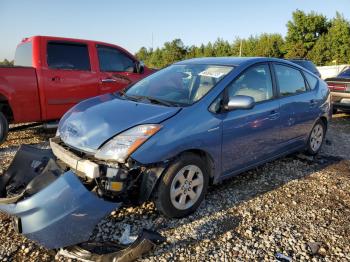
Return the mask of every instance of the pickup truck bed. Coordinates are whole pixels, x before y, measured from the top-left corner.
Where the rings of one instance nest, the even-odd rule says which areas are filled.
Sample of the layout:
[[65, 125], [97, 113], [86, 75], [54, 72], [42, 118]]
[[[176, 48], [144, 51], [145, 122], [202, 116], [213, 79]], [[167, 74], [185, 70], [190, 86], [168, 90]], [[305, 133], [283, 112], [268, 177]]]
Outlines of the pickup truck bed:
[[[13, 123], [30, 122], [41, 121], [40, 110], [40, 103], [37, 86], [37, 77], [35, 68], [27, 67], [0, 67], [0, 103], [1, 107], [8, 111], [6, 115], [9, 121]], [[11, 98], [15, 93], [15, 99]]]

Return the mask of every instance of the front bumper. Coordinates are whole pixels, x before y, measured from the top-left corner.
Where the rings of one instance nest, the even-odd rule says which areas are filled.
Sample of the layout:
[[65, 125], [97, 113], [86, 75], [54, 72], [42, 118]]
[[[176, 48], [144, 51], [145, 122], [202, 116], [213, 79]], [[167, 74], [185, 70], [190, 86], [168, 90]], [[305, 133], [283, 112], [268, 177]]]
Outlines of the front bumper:
[[38, 242], [43, 246], [49, 249], [60, 249], [63, 255], [79, 260], [90, 261], [133, 261], [151, 249], [165, 240], [161, 235], [155, 232], [145, 230], [131, 245], [127, 246], [112, 242], [94, 243], [88, 241], [97, 223], [110, 212], [119, 208], [122, 203], [105, 201], [94, 193], [89, 191], [77, 176], [71, 171], [63, 173], [56, 163], [51, 150], [45, 150], [27, 146], [21, 146], [9, 168], [0, 178], [0, 212], [4, 212], [15, 217], [14, 224], [17, 231], [30, 239]]
[[99, 177], [99, 165], [91, 161], [84, 159], [81, 158], [75, 155], [68, 150], [63, 147], [58, 143], [57, 138], [51, 138], [50, 141], [50, 146], [55, 156], [66, 164], [72, 169], [82, 173], [87, 177], [93, 179]]
[[[55, 171], [46, 169], [35, 172], [36, 176], [26, 185], [25, 189], [19, 194], [21, 198], [0, 199], [0, 211], [15, 216], [18, 231], [30, 239], [38, 242], [42, 245], [49, 249], [64, 247], [87, 241], [97, 223], [104, 217], [112, 211], [120, 207], [121, 203], [116, 203], [105, 201], [94, 194], [87, 189], [73, 172], [69, 171], [50, 181], [49, 184], [44, 186], [40, 185], [46, 176]], [[26, 147], [25, 154], [23, 158], [23, 150], [16, 153], [15, 159], [24, 159], [26, 163], [31, 163], [30, 159], [35, 159], [32, 161], [38, 161], [37, 156], [42, 150], [31, 147], [31, 154], [28, 153], [28, 147]], [[16, 166], [11, 165], [10, 169], [14, 171], [6, 184], [2, 185], [5, 189], [11, 187], [11, 182], [16, 181], [16, 177], [19, 172], [16, 172]], [[33, 188], [39, 188], [38, 192], [33, 192]], [[17, 167], [17, 171], [22, 169], [22, 167]], [[39, 178], [36, 182], [35, 177]]]

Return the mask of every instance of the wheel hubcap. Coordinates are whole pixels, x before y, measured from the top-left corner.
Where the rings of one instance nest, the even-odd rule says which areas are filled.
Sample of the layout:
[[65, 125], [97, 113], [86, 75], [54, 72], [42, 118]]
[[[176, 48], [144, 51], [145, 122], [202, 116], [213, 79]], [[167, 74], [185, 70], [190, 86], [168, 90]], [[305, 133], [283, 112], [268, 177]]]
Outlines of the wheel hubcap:
[[323, 132], [324, 134], [323, 127], [319, 124], [317, 124], [313, 129], [310, 138], [310, 143], [311, 149], [315, 152], [319, 149], [322, 143], [323, 139]]
[[175, 176], [172, 182], [171, 186], [170, 195], [171, 201], [175, 208], [180, 210], [184, 210], [189, 208], [193, 206], [197, 201], [202, 193], [204, 180], [202, 172], [200, 168], [194, 165], [189, 165], [182, 168]]

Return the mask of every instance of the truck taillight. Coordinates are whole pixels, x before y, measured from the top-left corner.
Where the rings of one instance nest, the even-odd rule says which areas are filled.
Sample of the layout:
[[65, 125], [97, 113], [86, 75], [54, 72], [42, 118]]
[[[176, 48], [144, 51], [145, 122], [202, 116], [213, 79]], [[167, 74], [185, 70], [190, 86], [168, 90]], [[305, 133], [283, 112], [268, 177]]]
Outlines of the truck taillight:
[[329, 82], [331, 83], [326, 83], [328, 84], [328, 88], [332, 91], [345, 91], [347, 89], [347, 85], [342, 83], [335, 83]]

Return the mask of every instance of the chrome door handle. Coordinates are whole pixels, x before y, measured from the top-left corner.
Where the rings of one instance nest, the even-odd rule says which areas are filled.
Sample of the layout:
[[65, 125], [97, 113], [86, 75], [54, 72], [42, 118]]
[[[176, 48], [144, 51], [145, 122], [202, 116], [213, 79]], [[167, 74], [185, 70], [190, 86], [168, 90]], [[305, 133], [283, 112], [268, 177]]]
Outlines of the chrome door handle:
[[112, 78], [104, 78], [106, 79], [102, 79], [101, 82], [104, 83], [109, 83], [116, 82], [116, 80]]

